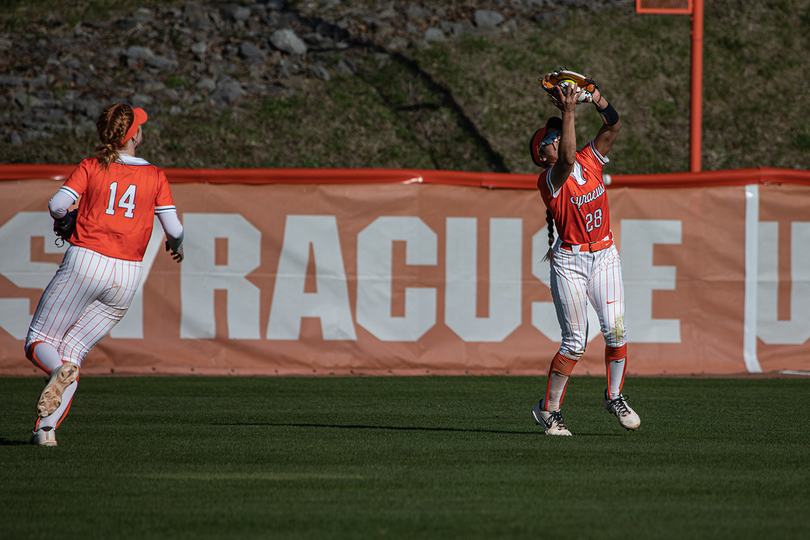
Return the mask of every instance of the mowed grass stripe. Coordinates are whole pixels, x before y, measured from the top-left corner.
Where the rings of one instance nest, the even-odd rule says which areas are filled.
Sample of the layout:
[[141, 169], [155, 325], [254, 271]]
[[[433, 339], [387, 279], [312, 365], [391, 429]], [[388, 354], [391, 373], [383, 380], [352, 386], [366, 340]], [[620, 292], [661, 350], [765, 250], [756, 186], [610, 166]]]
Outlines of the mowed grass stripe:
[[272, 481], [315, 480], [361, 480], [365, 477], [358, 475], [326, 474], [300, 473], [264, 473], [260, 472], [252, 473], [215, 473], [195, 472], [193, 473], [169, 473], [138, 475], [133, 475], [139, 477], [150, 478], [158, 480], [192, 480], [215, 481], [268, 480]]
[[624, 389], [643, 421], [639, 432], [625, 432], [601, 404], [604, 379], [576, 376], [569, 385], [563, 412], [574, 437], [547, 437], [532, 421], [529, 410], [545, 387], [545, 378], [495, 377], [323, 378], [84, 378], [59, 435], [57, 449], [25, 446], [33, 420], [33, 407], [44, 382], [39, 379], [0, 379], [0, 529], [2, 538], [533, 538], [804, 538], [810, 527], [810, 445], [810, 379], [628, 379]]

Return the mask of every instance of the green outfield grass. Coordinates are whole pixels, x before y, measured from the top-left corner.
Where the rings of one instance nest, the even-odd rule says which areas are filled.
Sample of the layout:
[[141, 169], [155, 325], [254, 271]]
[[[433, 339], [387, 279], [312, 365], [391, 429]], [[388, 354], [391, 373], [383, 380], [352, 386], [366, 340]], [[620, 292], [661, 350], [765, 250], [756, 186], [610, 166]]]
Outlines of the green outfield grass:
[[84, 378], [69, 415], [58, 431], [58, 448], [32, 447], [26, 444], [42, 379], [0, 378], [0, 538], [201, 538], [623, 538], [806, 538], [810, 527], [810, 379], [628, 379], [624, 390], [643, 420], [639, 432], [625, 432], [601, 406], [604, 379], [582, 377], [571, 380], [563, 412], [574, 437], [547, 437], [532, 422], [529, 410], [545, 387], [545, 378], [501, 377], [319, 378]]

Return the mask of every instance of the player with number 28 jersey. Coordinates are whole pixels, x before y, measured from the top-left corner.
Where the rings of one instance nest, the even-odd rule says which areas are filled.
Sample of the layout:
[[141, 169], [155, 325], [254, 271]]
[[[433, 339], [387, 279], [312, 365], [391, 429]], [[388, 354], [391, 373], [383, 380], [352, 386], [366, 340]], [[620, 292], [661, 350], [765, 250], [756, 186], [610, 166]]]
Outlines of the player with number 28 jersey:
[[581, 245], [601, 240], [610, 234], [609, 208], [602, 173], [603, 166], [608, 162], [607, 158], [600, 155], [591, 142], [585, 149], [577, 153], [573, 171], [570, 176], [573, 181], [569, 180], [556, 193], [549, 181], [548, 169], [541, 174], [538, 184], [543, 199], [551, 213], [560, 233], [561, 242], [571, 245]]
[[[552, 117], [532, 136], [530, 150], [534, 163], [544, 169], [537, 182], [547, 209], [546, 217], [549, 227], [550, 288], [562, 336], [560, 347], [550, 365], [545, 397], [538, 402], [531, 411], [536, 424], [542, 424], [546, 433], [552, 435], [572, 435], [562, 419], [561, 406], [570, 376], [585, 350], [589, 330], [587, 311], [589, 301], [598, 315], [605, 344], [605, 357], [607, 384], [603, 399], [603, 406], [618, 418], [620, 425], [629, 430], [636, 430], [640, 424], [639, 416], [630, 408], [621, 392], [626, 372], [627, 358], [624, 293], [620, 261], [610, 228], [609, 206], [602, 173], [603, 166], [608, 163], [607, 155], [616, 140], [621, 124], [618, 114], [594, 85], [592, 101], [605, 122], [596, 136], [583, 150], [576, 152], [575, 110], [581, 90], [576, 86], [556, 87], [556, 93], [550, 95], [551, 100], [562, 112], [562, 118]], [[558, 236], [555, 243], [553, 232], [556, 224]]]

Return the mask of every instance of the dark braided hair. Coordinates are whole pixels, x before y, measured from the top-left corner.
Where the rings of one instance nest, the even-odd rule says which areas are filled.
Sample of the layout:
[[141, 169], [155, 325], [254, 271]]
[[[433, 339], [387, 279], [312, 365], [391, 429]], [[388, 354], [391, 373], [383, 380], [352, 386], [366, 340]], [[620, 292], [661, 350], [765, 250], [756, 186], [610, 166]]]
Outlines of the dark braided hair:
[[95, 148], [95, 154], [102, 168], [106, 168], [119, 157], [118, 151], [121, 146], [121, 142], [134, 120], [134, 112], [130, 105], [114, 103], [103, 110], [96, 123], [97, 130], [101, 144]]
[[546, 218], [548, 230], [549, 244], [549, 248], [542, 261], [549, 261], [553, 260], [553, 255], [554, 233], [554, 220], [551, 211], [547, 209], [546, 212]]

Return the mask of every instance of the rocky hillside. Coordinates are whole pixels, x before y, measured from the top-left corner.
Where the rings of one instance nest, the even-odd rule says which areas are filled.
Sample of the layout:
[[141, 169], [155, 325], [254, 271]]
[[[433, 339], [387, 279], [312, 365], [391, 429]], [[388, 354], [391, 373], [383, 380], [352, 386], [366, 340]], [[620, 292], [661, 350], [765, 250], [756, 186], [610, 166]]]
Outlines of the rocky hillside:
[[574, 7], [597, 10], [617, 0], [543, 0], [415, 3], [402, 1], [358, 2], [326, 0], [319, 2], [289, 2], [271, 0], [265, 3], [210, 3], [186, 2], [168, 6], [137, 7], [131, 14], [110, 20], [84, 20], [71, 27], [52, 12], [21, 30], [0, 36], [0, 105], [4, 140], [19, 145], [36, 138], [52, 138], [68, 130], [80, 131], [91, 129], [101, 106], [118, 100], [146, 109], [150, 116], [180, 114], [199, 103], [224, 107], [247, 95], [292, 94], [302, 86], [300, 78], [317, 78], [327, 81], [336, 74], [355, 75], [357, 68], [354, 59], [357, 46], [377, 50], [378, 64], [384, 65], [388, 54], [466, 34], [491, 36], [506, 32], [534, 30], [537, 24], [560, 24]]
[[[543, 72], [566, 63], [568, 68], [589, 71], [595, 78], [617, 84], [623, 77], [599, 71], [607, 64], [595, 59], [627, 43], [593, 41], [594, 28], [606, 25], [639, 25], [632, 0], [546, 0], [348, 1], [187, 2], [167, 0], [162, 3], [122, 4], [119, 11], [17, 6], [0, 33], [0, 162], [74, 162], [88, 154], [95, 140], [94, 122], [101, 108], [113, 101], [125, 102], [147, 109], [153, 134], [149, 150], [162, 166], [412, 166], [484, 170], [525, 170], [524, 140], [537, 120], [518, 118], [527, 104], [514, 102], [515, 111], [508, 110], [509, 94], [515, 85], [529, 85]], [[688, 16], [658, 24], [662, 36], [675, 35], [674, 62], [658, 58], [661, 93], [637, 118], [670, 124], [655, 127], [662, 133], [688, 127], [688, 76]], [[571, 42], [568, 28], [585, 25], [582, 53], [570, 64], [571, 54], [559, 43]], [[675, 160], [660, 167], [684, 170], [684, 143], [673, 141]], [[548, 49], [542, 61], [527, 54], [544, 47]], [[616, 99], [627, 111], [630, 95], [619, 95]], [[524, 78], [498, 89], [514, 73]], [[643, 147], [621, 151], [644, 156]], [[621, 62], [613, 56], [609, 64], [615, 68]], [[668, 73], [676, 65], [682, 73]], [[308, 153], [297, 148], [310, 145]]]

